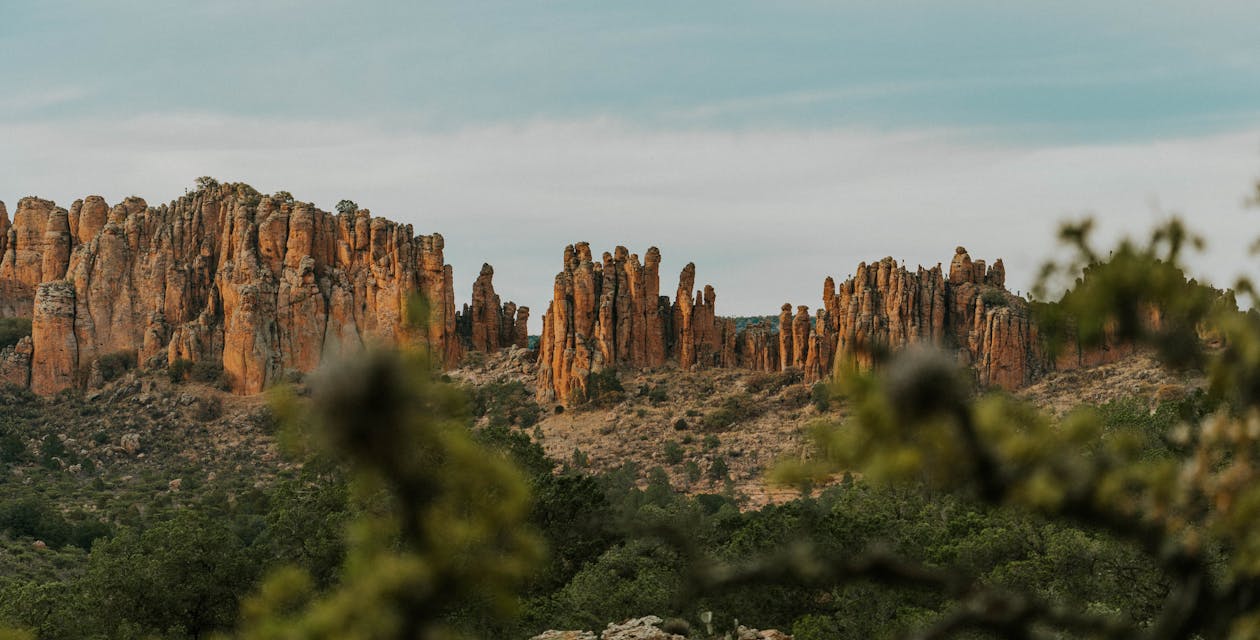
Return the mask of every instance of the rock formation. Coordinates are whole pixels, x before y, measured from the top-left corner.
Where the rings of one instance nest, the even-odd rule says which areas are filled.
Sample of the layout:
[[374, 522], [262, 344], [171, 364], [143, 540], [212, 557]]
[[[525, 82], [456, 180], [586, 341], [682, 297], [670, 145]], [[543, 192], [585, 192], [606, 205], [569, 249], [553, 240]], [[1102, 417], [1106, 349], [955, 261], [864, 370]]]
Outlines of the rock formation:
[[[141, 363], [181, 358], [220, 363], [238, 393], [256, 393], [289, 370], [310, 371], [325, 359], [374, 341], [393, 343], [414, 339], [427, 343], [440, 364], [455, 365], [463, 350], [456, 333], [451, 267], [444, 264], [442, 236], [415, 236], [411, 227], [372, 217], [367, 210], [333, 215], [301, 202], [263, 196], [244, 184], [212, 184], [164, 205], [150, 208], [140, 198], [129, 198], [111, 208], [97, 195], [75, 202], [69, 212], [37, 197], [20, 200], [11, 223], [0, 204], [0, 316], [32, 317], [32, 339], [0, 353], [0, 375], [11, 382], [24, 380], [37, 392], [50, 393], [76, 384], [76, 376], [102, 354], [137, 349]], [[430, 302], [426, 329], [417, 331], [405, 322], [409, 299], [419, 292]], [[513, 310], [510, 339], [519, 343], [527, 310]]]
[[456, 327], [466, 349], [489, 353], [514, 345], [521, 348], [528, 347], [528, 329], [529, 307], [523, 306], [519, 307], [511, 301], [501, 305], [492, 283], [494, 271], [491, 265], [483, 264], [479, 277], [474, 281], [471, 303], [463, 305], [463, 311], [456, 314]]
[[637, 254], [630, 254], [625, 247], [617, 247], [614, 253], [604, 253], [601, 262], [594, 262], [588, 243], [579, 243], [565, 248], [563, 270], [556, 276], [552, 300], [544, 317], [540, 340], [538, 394], [541, 400], [568, 403], [588, 397], [588, 376], [610, 366], [625, 365], [635, 368], [657, 368], [672, 358], [683, 369], [708, 366], [735, 366], [735, 333], [733, 321], [716, 317], [715, 311], [716, 294], [710, 285], [692, 295], [695, 282], [695, 264], [688, 264], [681, 273], [674, 301], [659, 295], [660, 250], [652, 246], [641, 264]]
[[830, 277], [824, 281], [822, 306], [811, 320], [808, 307], [784, 304], [779, 314], [777, 337], [767, 327], [755, 325], [746, 329], [737, 341], [738, 366], [764, 371], [800, 368], [808, 384], [830, 375], [840, 357], [865, 369], [873, 366], [882, 354], [919, 343], [932, 343], [956, 350], [962, 363], [974, 367], [980, 384], [1012, 389], [1025, 386], [1050, 366], [1045, 360], [1026, 302], [1004, 290], [1005, 272], [1001, 259], [988, 267], [984, 261], [973, 261], [964, 248], [958, 247], [952, 260], [948, 277], [939, 266], [911, 271], [887, 257], [873, 264], [860, 263], [853, 277], [839, 285]]

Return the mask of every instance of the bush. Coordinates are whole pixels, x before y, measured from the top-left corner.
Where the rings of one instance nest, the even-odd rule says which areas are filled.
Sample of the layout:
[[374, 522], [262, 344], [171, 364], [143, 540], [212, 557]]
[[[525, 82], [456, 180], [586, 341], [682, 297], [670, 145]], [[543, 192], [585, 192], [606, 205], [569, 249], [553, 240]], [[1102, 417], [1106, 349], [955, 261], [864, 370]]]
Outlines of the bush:
[[587, 385], [588, 395], [587, 399], [593, 406], [606, 406], [618, 403], [624, 399], [625, 395], [617, 371], [612, 368], [606, 368], [589, 376]]
[[177, 384], [181, 383], [188, 379], [189, 375], [193, 366], [193, 362], [183, 358], [179, 358], [169, 363], [167, 370], [168, 375], [171, 382]]
[[103, 355], [98, 358], [97, 362], [104, 380], [108, 382], [116, 379], [128, 371], [136, 367], [137, 363], [137, 350], [124, 350]]
[[0, 432], [0, 462], [12, 463], [21, 460], [24, 456], [26, 452], [26, 446], [21, 437], [14, 433], [4, 432]]
[[708, 474], [708, 478], [714, 481], [723, 481], [728, 478], [729, 474], [728, 466], [724, 458], [718, 456], [709, 467]]
[[811, 388], [811, 401], [815, 408], [820, 412], [824, 412], [828, 411], [830, 407], [831, 391], [830, 386], [823, 382], [818, 382]]
[[745, 382], [745, 388], [752, 393], [766, 392], [773, 394], [788, 386], [795, 384], [803, 380], [803, 373], [800, 369], [792, 367], [780, 372], [773, 372], [759, 373], [752, 376]]
[[664, 453], [666, 462], [672, 465], [682, 462], [684, 454], [682, 446], [677, 441], [669, 440], [664, 444]]
[[679, 417], [673, 424], [674, 430], [679, 431], [684, 431], [688, 429], [688, 424], [685, 419]]
[[474, 388], [471, 392], [471, 407], [473, 415], [477, 417], [487, 417], [490, 426], [515, 426], [526, 428], [536, 425], [543, 411], [535, 401], [531, 392], [519, 380], [503, 383], [491, 383]]
[[24, 337], [31, 335], [31, 320], [27, 318], [14, 318], [0, 317], [0, 349], [14, 345]]
[[764, 412], [764, 408], [748, 393], [742, 393], [725, 398], [719, 408], [705, 416], [702, 422], [702, 429], [709, 431], [722, 431], [737, 423], [757, 416]]
[[654, 404], [658, 404], [668, 399], [667, 388], [664, 384], [658, 384], [650, 387], [645, 384], [640, 386], [638, 393], [639, 397], [644, 397]]
[[995, 289], [988, 289], [982, 293], [981, 298], [986, 308], [1004, 307], [1008, 305], [1008, 301], [1005, 294], [1001, 290]]
[[786, 407], [795, 408], [803, 407], [811, 401], [811, 390], [802, 385], [793, 385], [783, 392], [782, 402]]
[[189, 373], [190, 377], [193, 381], [209, 384], [219, 387], [229, 386], [227, 378], [221, 363], [208, 360], [201, 360], [194, 363], [191, 368]]

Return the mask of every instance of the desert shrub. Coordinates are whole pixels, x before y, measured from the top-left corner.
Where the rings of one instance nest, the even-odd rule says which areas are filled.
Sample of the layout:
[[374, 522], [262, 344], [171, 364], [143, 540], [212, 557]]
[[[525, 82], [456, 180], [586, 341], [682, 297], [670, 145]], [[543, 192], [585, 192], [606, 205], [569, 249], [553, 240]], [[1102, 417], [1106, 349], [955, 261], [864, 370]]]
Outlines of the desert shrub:
[[752, 393], [776, 393], [785, 387], [795, 384], [803, 380], [803, 373], [799, 368], [791, 367], [780, 372], [766, 372], [755, 374], [745, 382], [745, 388]]
[[101, 356], [97, 360], [102, 376], [105, 381], [111, 381], [116, 379], [136, 366], [137, 362], [137, 350], [125, 350], [106, 354]]
[[981, 299], [987, 308], [1004, 307], [1008, 305], [1007, 297], [1000, 289], [986, 289], [981, 295]]
[[825, 412], [830, 409], [831, 395], [831, 390], [829, 385], [823, 382], [818, 382], [813, 385], [810, 392], [810, 399], [815, 408], [820, 412]]
[[644, 397], [654, 404], [658, 404], [668, 400], [667, 387], [664, 383], [649, 386], [645, 384], [640, 386], [638, 393], [639, 397]]
[[230, 381], [224, 371], [221, 363], [210, 360], [201, 360], [194, 363], [189, 371], [189, 376], [192, 381], [209, 384], [221, 389], [225, 389], [230, 388]]
[[792, 408], [798, 408], [803, 407], [811, 401], [811, 390], [805, 386], [797, 384], [787, 388], [783, 393], [782, 402], [784, 406]]
[[9, 317], [0, 317], [0, 349], [14, 345], [24, 337], [31, 335], [31, 320], [27, 318]]
[[482, 385], [471, 390], [471, 409], [474, 417], [486, 417], [490, 426], [502, 426], [513, 425], [524, 429], [533, 426], [540, 418], [542, 410], [535, 401], [531, 392], [518, 380], [508, 382], [498, 382]]
[[688, 424], [685, 419], [679, 417], [673, 424], [674, 430], [679, 431], [684, 431], [688, 429]]
[[587, 384], [588, 402], [595, 406], [606, 406], [618, 403], [624, 399], [625, 393], [616, 370], [612, 368], [606, 368], [598, 372], [593, 373], [589, 376]]
[[15, 433], [0, 429], [0, 462], [12, 463], [20, 460], [26, 455], [26, 446], [22, 438]]
[[741, 393], [726, 397], [719, 407], [705, 416], [702, 421], [701, 427], [707, 431], [723, 431], [737, 423], [757, 416], [764, 412], [764, 408], [749, 393]]
[[712, 450], [717, 448], [720, 444], [720, 439], [715, 435], [711, 434], [706, 436], [703, 441], [703, 445], [704, 449], [708, 450]]
[[724, 457], [717, 457], [711, 464], [707, 473], [708, 479], [715, 481], [723, 481], [729, 477], [729, 469]]
[[65, 464], [71, 464], [72, 460], [71, 452], [67, 449], [62, 441], [56, 435], [49, 435], [44, 438], [41, 444], [40, 451], [40, 462], [46, 468], [51, 469], [55, 469]]
[[168, 364], [167, 371], [170, 382], [178, 384], [187, 380], [193, 366], [193, 362], [187, 359], [182, 358], [178, 358]]
[[669, 440], [664, 445], [664, 454], [666, 462], [672, 465], [682, 462], [684, 454], [683, 448], [677, 441]]
[[212, 421], [218, 418], [222, 415], [222, 401], [217, 396], [199, 397], [193, 406], [193, 418], [199, 421], [204, 422]]

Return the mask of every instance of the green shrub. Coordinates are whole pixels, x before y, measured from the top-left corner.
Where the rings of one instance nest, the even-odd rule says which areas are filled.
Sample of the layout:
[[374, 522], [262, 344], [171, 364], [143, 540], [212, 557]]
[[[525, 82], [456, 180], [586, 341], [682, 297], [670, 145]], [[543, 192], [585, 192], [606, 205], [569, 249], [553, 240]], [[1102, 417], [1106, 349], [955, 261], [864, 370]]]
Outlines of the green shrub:
[[788, 388], [783, 392], [782, 399], [783, 405], [790, 408], [800, 408], [811, 402], [811, 390], [802, 385], [797, 384]]
[[664, 453], [666, 462], [672, 465], [682, 462], [684, 454], [682, 446], [677, 441], [669, 440], [664, 445]]
[[587, 399], [593, 406], [606, 406], [618, 403], [624, 399], [625, 393], [616, 370], [612, 368], [606, 368], [596, 373], [592, 373], [589, 377], [587, 384], [588, 395]]
[[803, 381], [803, 373], [799, 368], [792, 367], [780, 372], [766, 372], [755, 374], [747, 379], [745, 383], [745, 388], [752, 393], [766, 392], [771, 394], [776, 393], [784, 388]]
[[764, 412], [764, 408], [749, 393], [742, 393], [725, 398], [717, 409], [705, 416], [702, 422], [702, 429], [709, 431], [723, 431], [737, 423], [757, 416]]
[[191, 368], [189, 374], [192, 381], [221, 386], [226, 382], [226, 377], [221, 363], [209, 360], [201, 360], [194, 363]]
[[981, 298], [986, 308], [1004, 307], [1008, 305], [1008, 301], [1005, 294], [1000, 289], [987, 289], [982, 293]]
[[177, 384], [186, 381], [188, 378], [193, 366], [193, 362], [183, 358], [179, 358], [169, 363], [167, 371], [170, 381]]
[[0, 317], [0, 349], [14, 345], [24, 337], [31, 335], [31, 320], [28, 318], [16, 318]]
[[21, 437], [14, 433], [0, 431], [0, 462], [12, 463], [20, 460], [26, 455], [26, 446]]
[[831, 398], [831, 390], [829, 385], [824, 382], [819, 382], [814, 384], [811, 390], [811, 401], [815, 408], [820, 412], [825, 412], [829, 410]]
[[524, 429], [533, 426], [540, 420], [542, 410], [535, 401], [532, 393], [518, 380], [504, 383], [499, 382], [482, 385], [474, 388], [470, 391], [472, 414], [477, 417], [487, 417], [490, 426], [517, 426]]
[[650, 387], [645, 384], [640, 386], [638, 393], [639, 397], [644, 397], [654, 404], [658, 404], [668, 399], [667, 389], [664, 384], [658, 384]]
[[724, 458], [719, 457], [710, 465], [707, 476], [714, 481], [725, 481], [729, 476], [729, 471], [728, 466]]
[[124, 350], [103, 355], [98, 358], [97, 362], [104, 380], [108, 382], [116, 379], [128, 371], [136, 367], [137, 363], [137, 350]]

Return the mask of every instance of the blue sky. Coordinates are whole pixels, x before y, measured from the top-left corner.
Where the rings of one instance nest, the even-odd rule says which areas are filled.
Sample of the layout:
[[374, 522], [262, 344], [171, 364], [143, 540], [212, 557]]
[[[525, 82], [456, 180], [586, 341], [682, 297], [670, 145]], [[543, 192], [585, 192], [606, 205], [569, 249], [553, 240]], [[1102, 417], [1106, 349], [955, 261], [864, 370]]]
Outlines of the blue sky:
[[1222, 239], [1202, 262], [1204, 272], [1224, 281], [1240, 234], [1260, 233], [1240, 205], [1251, 177], [1260, 173], [1260, 4], [1239, 2], [605, 2], [117, 1], [8, 0], [0, 9], [0, 167], [0, 200], [36, 193], [65, 202], [88, 193], [167, 200], [202, 173], [249, 182], [264, 190], [287, 189], [326, 208], [348, 196], [380, 214], [444, 234], [462, 292], [483, 260], [496, 264], [500, 293], [542, 310], [564, 243], [586, 239], [603, 249], [620, 240], [639, 253], [657, 243], [671, 270], [694, 258], [701, 278], [718, 285], [720, 313], [771, 313], [784, 299], [816, 306], [823, 275], [845, 276], [859, 260], [891, 254], [930, 264], [948, 259], [954, 244], [969, 244], [978, 257], [1008, 256], [1014, 284], [1026, 287], [1039, 261], [1053, 251], [1049, 236], [1057, 220], [1093, 211], [1107, 234], [1142, 230], [1169, 209], [1191, 214]]

